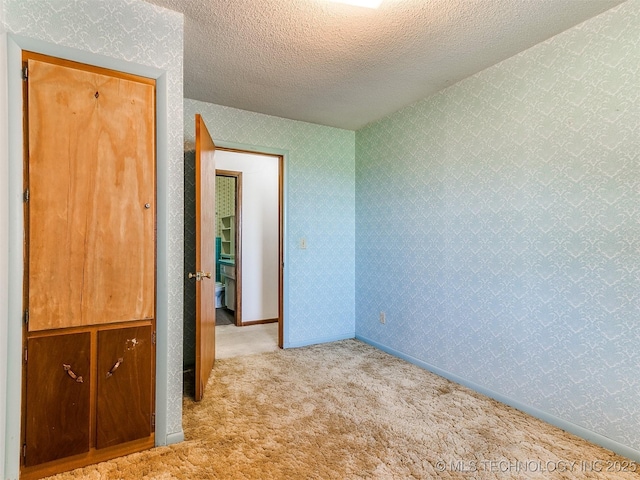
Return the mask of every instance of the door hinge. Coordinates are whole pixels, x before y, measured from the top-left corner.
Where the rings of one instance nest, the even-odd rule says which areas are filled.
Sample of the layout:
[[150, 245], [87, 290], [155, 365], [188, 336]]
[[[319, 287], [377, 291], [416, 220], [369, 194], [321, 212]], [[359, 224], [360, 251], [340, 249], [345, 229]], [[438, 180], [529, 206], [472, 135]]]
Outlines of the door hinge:
[[24, 459], [26, 459], [26, 453], [27, 447], [26, 442], [24, 445], [23, 443], [22, 454]]
[[25, 65], [22, 70], [22, 75], [24, 81], [28, 80], [28, 67], [29, 66]]
[[24, 321], [27, 326], [29, 323], [29, 309], [26, 309], [24, 315]]
[[28, 187], [27, 189], [25, 189], [23, 196], [24, 202], [28, 202], [30, 197], [30, 191]]
[[151, 424], [152, 428], [155, 428], [156, 419], [156, 415], [154, 412], [151, 416]]
[[27, 347], [25, 347], [24, 352], [24, 362], [27, 363], [28, 359], [28, 352]]
[[153, 346], [154, 345], [156, 345], [156, 333], [154, 330], [152, 333], [152, 338], [151, 338]]

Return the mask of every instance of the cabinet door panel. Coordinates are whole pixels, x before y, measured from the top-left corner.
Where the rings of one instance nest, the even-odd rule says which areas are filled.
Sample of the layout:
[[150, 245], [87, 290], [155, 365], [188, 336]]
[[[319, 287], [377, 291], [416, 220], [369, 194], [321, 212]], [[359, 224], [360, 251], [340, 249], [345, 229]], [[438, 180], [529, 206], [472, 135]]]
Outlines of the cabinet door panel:
[[30, 331], [148, 319], [154, 317], [155, 207], [155, 166], [154, 107], [155, 91], [153, 82], [68, 62], [61, 64], [29, 59], [28, 125], [29, 247], [28, 268]]
[[25, 432], [26, 450], [25, 466], [30, 466], [89, 451], [90, 399], [90, 354], [91, 342], [89, 333], [79, 333], [29, 339], [28, 344], [26, 407], [26, 428]]
[[97, 412], [97, 429], [96, 448], [103, 448], [129, 441], [147, 437], [151, 434], [152, 394], [153, 357], [152, 326], [142, 326], [98, 331]]

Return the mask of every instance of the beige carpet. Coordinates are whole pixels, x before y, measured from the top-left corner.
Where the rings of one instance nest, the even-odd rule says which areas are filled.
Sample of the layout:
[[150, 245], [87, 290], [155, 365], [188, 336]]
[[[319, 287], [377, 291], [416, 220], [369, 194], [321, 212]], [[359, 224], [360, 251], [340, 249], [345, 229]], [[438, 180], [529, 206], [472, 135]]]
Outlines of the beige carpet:
[[231, 358], [217, 362], [201, 405], [185, 399], [184, 416], [185, 442], [132, 455], [53, 477], [60, 479], [138, 479], [355, 479], [359, 478], [398, 479], [456, 478], [465, 479], [550, 478], [640, 478], [640, 473], [621, 473], [622, 467], [636, 469], [633, 462], [587, 442], [355, 340], [348, 340], [324, 345]]
[[215, 353], [216, 359], [224, 359], [228, 358], [278, 350], [278, 323], [269, 323], [267, 324], [260, 324], [238, 327], [234, 325], [222, 325], [216, 326], [216, 351]]

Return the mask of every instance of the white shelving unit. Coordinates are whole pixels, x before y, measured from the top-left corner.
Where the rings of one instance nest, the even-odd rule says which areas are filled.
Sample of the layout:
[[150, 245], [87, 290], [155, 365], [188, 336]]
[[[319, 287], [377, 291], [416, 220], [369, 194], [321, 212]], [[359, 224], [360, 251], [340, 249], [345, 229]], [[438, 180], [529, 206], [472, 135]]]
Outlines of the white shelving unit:
[[223, 258], [234, 259], [235, 255], [235, 215], [221, 217], [221, 249], [220, 256]]

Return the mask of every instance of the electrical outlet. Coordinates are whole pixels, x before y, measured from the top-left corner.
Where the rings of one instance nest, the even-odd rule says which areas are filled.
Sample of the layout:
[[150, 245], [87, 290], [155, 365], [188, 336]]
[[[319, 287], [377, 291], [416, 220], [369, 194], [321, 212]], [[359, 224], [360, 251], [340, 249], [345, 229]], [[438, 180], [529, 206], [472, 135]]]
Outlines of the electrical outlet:
[[381, 324], [385, 324], [386, 322], [386, 316], [385, 312], [380, 312], [379, 319], [379, 320]]

